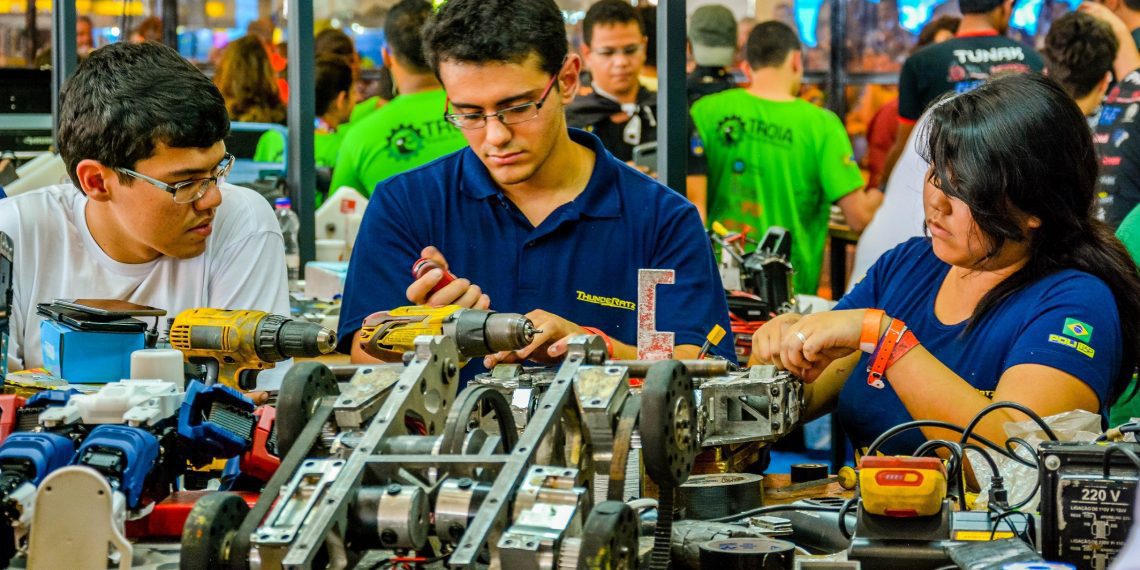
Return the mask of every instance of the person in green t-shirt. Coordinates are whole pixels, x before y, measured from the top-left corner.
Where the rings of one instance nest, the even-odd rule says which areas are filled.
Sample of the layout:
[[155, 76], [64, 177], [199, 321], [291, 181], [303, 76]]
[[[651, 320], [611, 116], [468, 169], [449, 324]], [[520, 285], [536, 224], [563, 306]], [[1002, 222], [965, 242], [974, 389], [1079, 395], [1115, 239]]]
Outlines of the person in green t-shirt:
[[731, 89], [699, 99], [690, 112], [708, 163], [707, 196], [691, 196], [700, 209], [707, 205], [707, 222], [719, 221], [733, 231], [751, 227], [751, 236], [758, 239], [772, 226], [782, 226], [791, 232], [796, 292], [813, 294], [817, 292], [831, 203], [839, 204], [853, 230], [860, 231], [871, 219], [883, 196], [878, 190], [863, 190], [865, 183], [853, 156], [852, 146], [837, 115], [796, 98], [803, 76], [801, 45], [795, 31], [783, 23], [772, 21], [759, 24], [750, 33], [745, 52], [752, 71], [752, 83], [748, 89]]
[[384, 26], [388, 44], [384, 51], [384, 64], [391, 72], [398, 96], [353, 126], [345, 136], [333, 174], [331, 191], [349, 185], [368, 197], [378, 183], [391, 176], [422, 165], [467, 146], [460, 131], [443, 118], [446, 102], [446, 95], [426, 60], [422, 47], [421, 29], [432, 13], [431, 4], [425, 0], [403, 0], [389, 11]]
[[[314, 133], [314, 150], [315, 162], [318, 167], [332, 168], [336, 165], [337, 155], [345, 133], [339, 128], [347, 122], [356, 102], [352, 70], [349, 64], [340, 58], [330, 57], [322, 57], [315, 64], [315, 110], [317, 115]], [[280, 162], [284, 161], [285, 142], [278, 132], [268, 131], [259, 139], [253, 161], [258, 162]]]

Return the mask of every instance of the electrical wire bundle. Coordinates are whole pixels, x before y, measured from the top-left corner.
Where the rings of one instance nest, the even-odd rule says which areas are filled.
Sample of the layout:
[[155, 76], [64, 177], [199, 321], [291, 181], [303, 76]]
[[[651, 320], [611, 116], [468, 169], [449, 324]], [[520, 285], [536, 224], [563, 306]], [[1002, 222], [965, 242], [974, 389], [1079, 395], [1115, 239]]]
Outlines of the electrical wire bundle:
[[[891, 439], [912, 429], [939, 428], [962, 434], [958, 441], [940, 440], [928, 440], [915, 450], [914, 456], [928, 455], [942, 448], [949, 452], [948, 479], [954, 483], [959, 509], [966, 509], [963, 469], [966, 449], [979, 453], [990, 469], [992, 474], [988, 506], [995, 524], [990, 539], [996, 534], [998, 526], [1004, 521], [1015, 536], [1019, 536], [1031, 543], [1034, 531], [1032, 517], [1020, 510], [1036, 495], [1040, 485], [1039, 479], [1035, 483], [1034, 490], [1023, 500], [1013, 505], [1008, 505], [1008, 494], [992, 452], [1035, 470], [1039, 469], [1033, 447], [1028, 441], [1017, 437], [1008, 438], [1003, 447], [986, 438], [973, 433], [979, 423], [989, 414], [999, 409], [1014, 409], [1030, 417], [1041, 429], [1048, 440], [1057, 441], [1056, 434], [1037, 413], [1023, 405], [1013, 402], [996, 402], [981, 410], [965, 427], [937, 420], [917, 420], [900, 424], [886, 431], [872, 442], [865, 455], [872, 456]], [[750, 517], [784, 511], [838, 512], [839, 531], [849, 540], [853, 535], [846, 523], [846, 515], [858, 502], [859, 497], [856, 489], [856, 495], [839, 507], [795, 504], [766, 506], [711, 520], [709, 522], [737, 523]], [[1026, 522], [1024, 534], [1018, 532], [1010, 519], [1016, 516], [1022, 516]], [[1140, 467], [1140, 458], [1130, 450], [1118, 447], [1117, 452], [1130, 456]], [[1019, 448], [1031, 450], [1029, 458], [1019, 452]], [[1140, 422], [1133, 428], [1140, 433]]]

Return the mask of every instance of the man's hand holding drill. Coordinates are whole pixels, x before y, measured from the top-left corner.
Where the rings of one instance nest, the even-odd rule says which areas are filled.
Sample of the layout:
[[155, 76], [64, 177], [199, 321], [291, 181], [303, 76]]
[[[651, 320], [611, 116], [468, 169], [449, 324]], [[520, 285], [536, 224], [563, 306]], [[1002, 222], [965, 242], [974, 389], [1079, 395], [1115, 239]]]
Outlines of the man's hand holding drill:
[[489, 309], [490, 297], [482, 292], [479, 286], [464, 278], [455, 278], [437, 290], [433, 289], [449, 275], [447, 263], [441, 252], [435, 246], [428, 246], [421, 251], [421, 258], [432, 261], [438, 267], [430, 270], [414, 281], [406, 290], [406, 297], [412, 304], [433, 306], [458, 305], [466, 308]]

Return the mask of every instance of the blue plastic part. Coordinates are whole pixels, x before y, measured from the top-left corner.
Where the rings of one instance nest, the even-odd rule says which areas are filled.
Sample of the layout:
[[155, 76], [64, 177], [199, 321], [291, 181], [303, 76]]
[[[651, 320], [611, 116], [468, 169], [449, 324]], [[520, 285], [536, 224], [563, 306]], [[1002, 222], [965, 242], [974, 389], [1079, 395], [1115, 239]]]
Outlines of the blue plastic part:
[[184, 399], [179, 412], [178, 425], [178, 434], [196, 455], [202, 455], [214, 458], [227, 458], [236, 456], [244, 452], [250, 443], [250, 434], [240, 436], [206, 419], [213, 404], [219, 402], [236, 409], [252, 414], [256, 406], [251, 400], [236, 390], [219, 384], [207, 386], [197, 381], [191, 381], [187, 387]]
[[26, 399], [25, 403], [25, 407], [35, 407], [39, 406], [48, 407], [52, 407], [63, 406], [67, 404], [71, 396], [81, 393], [75, 389], [69, 389], [67, 390], [46, 390], [38, 392]]
[[125, 460], [125, 466], [116, 474], [118, 478], [118, 490], [126, 496], [129, 510], [137, 508], [147, 477], [153, 469], [160, 451], [158, 439], [152, 434], [142, 429], [123, 425], [108, 424], [99, 426], [92, 430], [75, 455], [72, 464], [91, 466], [83, 462], [84, 456], [88, 451], [101, 450], [105, 451], [120, 450]]
[[10, 435], [0, 446], [0, 464], [14, 459], [27, 460], [34, 466], [34, 473], [28, 481], [34, 485], [38, 485], [42, 479], [56, 469], [68, 465], [75, 454], [75, 444], [70, 438], [53, 433], [23, 432], [18, 432]]

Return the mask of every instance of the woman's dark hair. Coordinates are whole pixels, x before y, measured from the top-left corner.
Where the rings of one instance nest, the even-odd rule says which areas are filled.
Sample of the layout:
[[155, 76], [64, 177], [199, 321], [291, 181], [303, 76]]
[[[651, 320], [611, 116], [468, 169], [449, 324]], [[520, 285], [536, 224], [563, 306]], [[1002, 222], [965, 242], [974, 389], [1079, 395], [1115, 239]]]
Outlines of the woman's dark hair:
[[921, 29], [912, 52], [916, 51], [933, 43], [939, 32], [946, 31], [956, 34], [961, 22], [961, 18], [950, 15], [943, 15], [930, 21]]
[[158, 143], [177, 148], [208, 148], [228, 136], [230, 123], [222, 95], [208, 78], [170, 47], [155, 42], [137, 43], [119, 42], [94, 50], [78, 67], [61, 92], [61, 108], [59, 126], [59, 150], [74, 185], [80, 187], [75, 168], [81, 160], [92, 159], [112, 168], [135, 168], [136, 163], [152, 156]]
[[418, 73], [425, 74], [429, 72], [430, 68], [424, 53], [422, 30], [432, 13], [432, 5], [426, 0], [402, 0], [389, 10], [385, 18], [384, 29], [388, 48], [396, 59], [403, 65]]
[[319, 117], [325, 115], [341, 93], [347, 92], [353, 88], [353, 77], [352, 68], [346, 60], [340, 57], [332, 56], [324, 56], [317, 59], [315, 63], [315, 114]]
[[[1140, 352], [1140, 275], [1132, 258], [1107, 225], [1094, 217], [1098, 164], [1087, 122], [1071, 97], [1054, 81], [1036, 73], [1004, 76], [985, 83], [977, 89], [936, 103], [929, 113], [927, 147], [922, 154], [933, 165], [932, 178], [946, 195], [960, 200], [968, 206], [978, 228], [987, 239], [988, 250], [982, 263], [996, 255], [1006, 242], [1028, 241], [1028, 263], [986, 294], [975, 309], [967, 329], [978, 327], [988, 313], [1016, 292], [1050, 274], [1067, 268], [1082, 271], [1101, 279], [1113, 293], [1119, 313], [1122, 338], [1122, 365], [1107, 404], [1113, 402], [1130, 380]], [[1027, 215], [1040, 219], [1040, 227], [1023, 234], [1021, 225]]]
[[275, 75], [264, 45], [256, 35], [249, 34], [225, 46], [214, 76], [214, 82], [221, 92], [231, 119], [237, 121], [284, 123], [286, 116], [285, 107], [280, 98]]
[[440, 62], [449, 61], [478, 64], [493, 63], [513, 63], [520, 64], [532, 55], [538, 55], [540, 68], [551, 75], [556, 75], [561, 68], [569, 50], [565, 24], [560, 10], [553, 0], [448, 0], [424, 28], [424, 47], [428, 61], [438, 78]]

